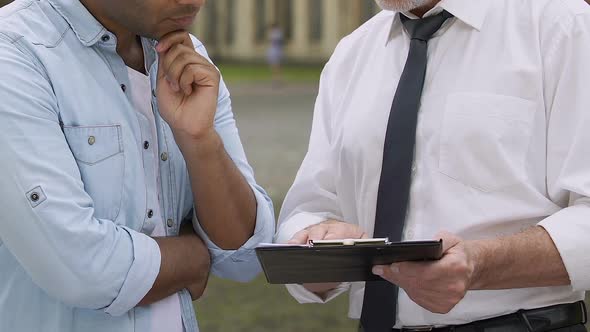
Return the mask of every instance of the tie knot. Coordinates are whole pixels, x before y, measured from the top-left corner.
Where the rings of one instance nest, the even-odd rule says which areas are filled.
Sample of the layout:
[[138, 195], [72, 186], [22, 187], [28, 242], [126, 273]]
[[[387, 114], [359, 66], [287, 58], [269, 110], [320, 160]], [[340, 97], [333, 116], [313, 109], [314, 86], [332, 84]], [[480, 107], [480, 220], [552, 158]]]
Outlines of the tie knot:
[[443, 11], [443, 12], [437, 15], [424, 18], [420, 19], [410, 19], [400, 13], [401, 20], [405, 28], [410, 35], [412, 39], [416, 39], [421, 40], [427, 42], [441, 27], [445, 21], [454, 16], [447, 11]]

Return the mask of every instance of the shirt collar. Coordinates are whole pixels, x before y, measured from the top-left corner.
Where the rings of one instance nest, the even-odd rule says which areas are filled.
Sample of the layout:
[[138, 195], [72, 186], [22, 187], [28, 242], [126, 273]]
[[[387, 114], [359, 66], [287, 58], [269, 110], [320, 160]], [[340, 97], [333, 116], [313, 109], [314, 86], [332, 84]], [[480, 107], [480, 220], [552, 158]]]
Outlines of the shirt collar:
[[94, 17], [79, 0], [48, 0], [55, 10], [66, 20], [81, 43], [86, 46], [91, 46], [97, 43], [100, 39], [107, 31]]
[[[470, 0], [441, 0], [435, 7], [425, 14], [425, 17], [436, 15], [445, 10], [454, 15], [459, 20], [478, 31], [482, 29], [484, 23], [489, 9], [489, 0], [482, 0], [478, 1]], [[394, 15], [394, 17], [391, 31], [388, 37], [387, 42], [392, 39], [393, 35], [401, 29], [401, 20], [399, 15]], [[417, 19], [418, 17], [409, 12], [403, 12], [402, 14], [412, 19]]]

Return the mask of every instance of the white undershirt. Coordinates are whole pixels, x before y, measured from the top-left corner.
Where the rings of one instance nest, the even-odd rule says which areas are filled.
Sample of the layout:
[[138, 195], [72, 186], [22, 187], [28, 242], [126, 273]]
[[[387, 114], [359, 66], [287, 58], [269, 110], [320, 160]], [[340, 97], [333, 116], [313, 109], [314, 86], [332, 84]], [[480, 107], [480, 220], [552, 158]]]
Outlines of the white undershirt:
[[[153, 153], [153, 166], [145, 167], [149, 165], [144, 165], [146, 173], [146, 181], [147, 190], [157, 193], [158, 203], [153, 206], [154, 218], [157, 222], [151, 236], [156, 237], [162, 237], [166, 236], [164, 224], [164, 219], [160, 210], [159, 198], [160, 196], [159, 159], [159, 154], [157, 141], [157, 133], [154, 116], [151, 103], [151, 86], [149, 77], [128, 67], [128, 74], [130, 82], [130, 87], [129, 91], [133, 105], [137, 112], [147, 119], [150, 127], [148, 135], [152, 137], [143, 137], [143, 139], [151, 142], [150, 149], [144, 153]], [[152, 319], [150, 332], [183, 332], [180, 301], [178, 294], [175, 294], [151, 305], [150, 306]], [[149, 182], [148, 179], [154, 179]]]

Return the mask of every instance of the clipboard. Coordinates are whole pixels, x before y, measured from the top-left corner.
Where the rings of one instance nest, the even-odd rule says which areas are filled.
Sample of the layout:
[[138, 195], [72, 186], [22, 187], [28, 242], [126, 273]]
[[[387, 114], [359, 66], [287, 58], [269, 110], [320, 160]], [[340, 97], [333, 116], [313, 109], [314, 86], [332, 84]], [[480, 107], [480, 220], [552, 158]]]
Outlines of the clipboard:
[[388, 265], [396, 262], [437, 260], [442, 257], [442, 241], [426, 241], [390, 242], [385, 239], [374, 239], [370, 240], [355, 240], [321, 241], [307, 245], [263, 245], [255, 249], [268, 283], [273, 284], [293, 284], [339, 282], [377, 281], [382, 279], [371, 272], [374, 265]]

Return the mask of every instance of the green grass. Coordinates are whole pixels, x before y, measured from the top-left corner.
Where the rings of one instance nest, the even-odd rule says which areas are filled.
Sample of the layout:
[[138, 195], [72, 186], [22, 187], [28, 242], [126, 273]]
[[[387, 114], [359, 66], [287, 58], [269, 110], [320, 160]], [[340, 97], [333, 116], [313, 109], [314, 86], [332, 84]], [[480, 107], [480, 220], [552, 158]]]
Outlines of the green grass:
[[348, 302], [348, 295], [343, 295], [328, 304], [299, 304], [289, 295], [284, 286], [266, 284], [265, 277], [261, 276], [249, 284], [241, 284], [213, 277], [210, 281], [205, 294], [195, 305], [200, 327], [203, 332], [219, 332], [223, 331], [240, 332], [299, 332], [303, 331], [356, 332], [357, 328], [356, 322], [347, 318]]
[[[257, 82], [272, 81], [271, 70], [266, 65], [247, 65], [228, 63], [217, 64], [220, 69], [225, 81], [232, 83], [241, 82]], [[322, 66], [317, 65], [305, 66], [300, 66], [290, 65], [282, 68], [283, 80], [289, 83], [315, 83], [319, 82]]]

